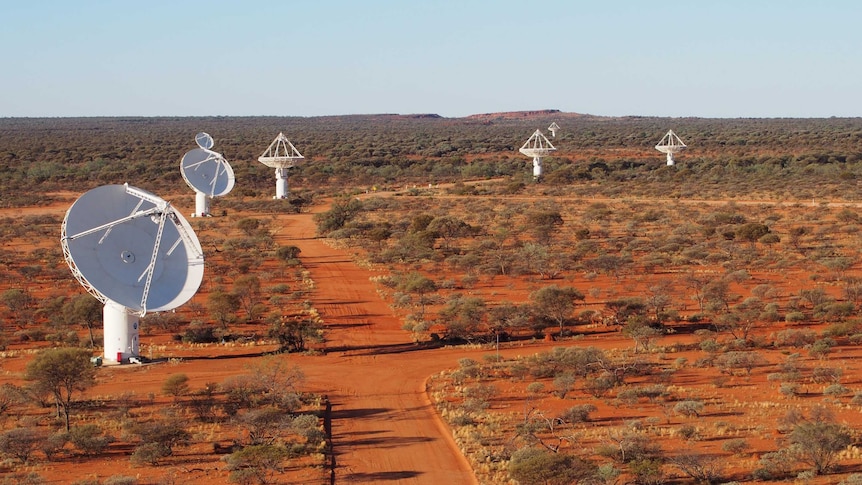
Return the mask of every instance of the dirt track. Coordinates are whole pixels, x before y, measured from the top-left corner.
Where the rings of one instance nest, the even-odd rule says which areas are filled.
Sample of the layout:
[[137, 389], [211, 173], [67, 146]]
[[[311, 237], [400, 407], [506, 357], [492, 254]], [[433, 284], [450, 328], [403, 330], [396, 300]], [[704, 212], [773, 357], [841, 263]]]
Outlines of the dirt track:
[[316, 284], [311, 297], [327, 328], [327, 355], [302, 358], [299, 363], [305, 372], [310, 390], [328, 395], [332, 406], [332, 433], [336, 465], [333, 483], [377, 483], [387, 481], [409, 484], [477, 483], [468, 463], [456, 446], [449, 430], [438, 418], [424, 391], [426, 378], [442, 369], [457, 366], [457, 359], [466, 351], [438, 350], [419, 350], [412, 342], [385, 302], [378, 296], [369, 278], [373, 273], [354, 264], [346, 251], [330, 248], [322, 240], [314, 238], [315, 228], [312, 213], [279, 217], [284, 226], [278, 235], [279, 244], [290, 244], [301, 248], [300, 258]]

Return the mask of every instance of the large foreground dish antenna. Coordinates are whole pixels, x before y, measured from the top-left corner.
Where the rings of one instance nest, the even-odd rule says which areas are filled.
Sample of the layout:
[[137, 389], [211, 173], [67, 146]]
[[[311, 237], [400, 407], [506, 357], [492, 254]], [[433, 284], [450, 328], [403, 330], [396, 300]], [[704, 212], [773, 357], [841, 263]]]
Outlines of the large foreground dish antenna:
[[202, 217], [211, 215], [210, 208], [211, 198], [225, 195], [231, 191], [235, 183], [234, 173], [230, 165], [221, 154], [210, 150], [214, 144], [212, 137], [206, 133], [198, 133], [195, 138], [199, 147], [189, 151], [182, 157], [180, 165], [182, 175], [187, 184], [196, 192], [196, 206], [194, 216]]
[[667, 133], [655, 147], [659, 151], [667, 154], [667, 166], [674, 166], [674, 161], [673, 156], [687, 147], [677, 135], [670, 129]]
[[556, 149], [546, 137], [537, 129], [529, 139], [524, 144], [519, 150], [522, 154], [533, 158], [533, 173], [534, 179], [540, 178], [542, 174], [542, 158]]
[[276, 199], [281, 199], [286, 198], [288, 193], [287, 170], [305, 159], [283, 133], [279, 134], [262, 155], [257, 160], [270, 168], [275, 168], [276, 182]]
[[150, 312], [171, 310], [188, 301], [196, 292], [202, 280], [204, 268], [204, 257], [199, 241], [187, 220], [167, 202], [151, 193], [125, 184], [100, 186], [85, 193], [67, 210], [61, 229], [61, 245], [65, 259], [75, 277], [85, 289], [104, 304], [104, 356], [106, 360], [121, 363], [130, 357], [139, 355], [139, 318]]
[[560, 127], [556, 122], [552, 122], [552, 124], [547, 128], [555, 139], [556, 131], [560, 129]]

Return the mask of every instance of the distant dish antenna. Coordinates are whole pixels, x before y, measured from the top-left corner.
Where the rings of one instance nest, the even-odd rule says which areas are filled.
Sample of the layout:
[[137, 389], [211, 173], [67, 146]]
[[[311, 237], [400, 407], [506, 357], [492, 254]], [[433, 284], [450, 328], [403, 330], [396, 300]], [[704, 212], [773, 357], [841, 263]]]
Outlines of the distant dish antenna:
[[196, 134], [195, 140], [199, 147], [207, 150], [212, 149], [214, 145], [214, 141], [212, 137], [208, 134], [204, 132]]
[[288, 170], [305, 159], [283, 133], [279, 134], [262, 155], [257, 160], [270, 168], [275, 168], [276, 182], [276, 199], [283, 199], [287, 197], [288, 191], [288, 184], [287, 180]]
[[555, 137], [556, 133], [556, 131], [560, 129], [559, 125], [555, 122], [552, 122], [552, 123], [548, 128], [552, 135], [552, 137]]
[[188, 301], [196, 292], [202, 280], [204, 268], [204, 255], [198, 239], [186, 219], [167, 202], [151, 193], [125, 184], [100, 186], [85, 193], [68, 209], [62, 224], [61, 243], [64, 257], [73, 274], [86, 290], [104, 304], [104, 359], [120, 363], [139, 354], [139, 318], [148, 313], [171, 310]]
[[677, 135], [670, 129], [667, 133], [655, 147], [659, 152], [666, 153], [667, 159], [667, 166], [674, 166], [674, 154], [682, 151], [687, 147]]
[[200, 148], [190, 150], [182, 157], [180, 165], [182, 175], [187, 184], [196, 192], [196, 206], [194, 216], [202, 217], [211, 215], [210, 208], [210, 202], [213, 197], [223, 196], [231, 191], [235, 183], [234, 173], [229, 164], [221, 154], [210, 150], [215, 145], [212, 138], [208, 133], [197, 133], [195, 140]]
[[534, 179], [540, 178], [542, 174], [542, 158], [556, 149], [546, 137], [537, 129], [529, 139], [524, 144], [519, 150], [522, 154], [533, 158], [533, 173]]

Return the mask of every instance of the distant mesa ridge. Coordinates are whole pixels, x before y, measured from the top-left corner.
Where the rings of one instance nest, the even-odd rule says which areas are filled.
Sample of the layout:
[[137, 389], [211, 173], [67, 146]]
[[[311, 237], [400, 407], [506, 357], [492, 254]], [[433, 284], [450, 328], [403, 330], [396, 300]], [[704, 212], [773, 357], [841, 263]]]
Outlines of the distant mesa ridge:
[[554, 116], [562, 118], [577, 118], [589, 116], [584, 114], [574, 113], [565, 113], [555, 109], [546, 109], [542, 110], [512, 111], [476, 114], [460, 117], [447, 118], [435, 113], [417, 113], [407, 114], [391, 113], [332, 115], [312, 118], [343, 120], [355, 119], [360, 120], [406, 120], [410, 119], [431, 120], [447, 120], [451, 121], [462, 120], [470, 122], [481, 122], [485, 123], [493, 121], [504, 120], [521, 120], [534, 118], [539, 119]]
[[[547, 109], [543, 110], [517, 111], [478, 114], [470, 115], [465, 118], [470, 119], [476, 119], [480, 120], [493, 119], [509, 119], [526, 118], [541, 117], [551, 115], [560, 114], [562, 111], [555, 109]], [[576, 114], [572, 113], [574, 116], [580, 116]]]

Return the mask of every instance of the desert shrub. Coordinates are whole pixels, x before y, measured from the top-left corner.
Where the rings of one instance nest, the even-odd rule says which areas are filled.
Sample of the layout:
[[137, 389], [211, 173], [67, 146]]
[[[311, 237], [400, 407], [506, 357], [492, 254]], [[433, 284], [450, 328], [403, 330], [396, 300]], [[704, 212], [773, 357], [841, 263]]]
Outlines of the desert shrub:
[[855, 306], [853, 302], [829, 302], [815, 307], [814, 316], [829, 321], [835, 321], [843, 319], [851, 315], [855, 312]]
[[790, 382], [788, 383], [781, 383], [779, 391], [782, 395], [790, 397], [797, 396], [799, 392], [799, 385], [795, 383]]
[[638, 431], [626, 430], [610, 433], [608, 437], [610, 443], [601, 445], [594, 450], [596, 454], [612, 459], [617, 462], [622, 463], [628, 463], [633, 461], [658, 458], [661, 453], [659, 445], [652, 439], [648, 436]]
[[513, 453], [508, 468], [510, 476], [523, 485], [562, 485], [577, 483], [594, 475], [597, 468], [593, 463], [574, 456], [561, 453], [552, 453], [546, 450], [534, 448], [523, 448]]
[[504, 358], [502, 356], [495, 354], [486, 354], [482, 357], [484, 362], [489, 363], [498, 363], [503, 362]]
[[814, 342], [817, 338], [816, 334], [813, 330], [805, 329], [787, 329], [776, 333], [774, 336], [773, 342], [776, 347], [783, 347], [788, 346], [796, 348], [801, 348]]
[[119, 475], [115, 475], [105, 479], [101, 485], [134, 485], [138, 483], [137, 477]]
[[858, 322], [854, 321], [853, 322], [847, 321], [832, 324], [822, 332], [822, 337], [832, 337], [830, 338], [845, 337], [857, 333], [860, 326]]
[[189, 379], [187, 375], [180, 373], [170, 375], [164, 382], [162, 386], [162, 391], [165, 395], [177, 398], [188, 394], [190, 388], [188, 383]]
[[0, 480], [0, 485], [44, 485], [49, 482], [36, 472], [25, 472], [23, 473], [12, 473], [4, 474], [2, 480]]
[[639, 395], [636, 388], [626, 388], [618, 391], [616, 395], [616, 398], [623, 403], [630, 405], [634, 404], [639, 400]]
[[236, 421], [245, 429], [249, 445], [254, 445], [273, 444], [282, 436], [285, 430], [289, 428], [290, 424], [290, 416], [276, 407], [268, 406], [250, 410], [237, 416]]
[[817, 340], [808, 347], [809, 354], [814, 358], [823, 359], [832, 351], [832, 347], [835, 345], [835, 341], [833, 339], [826, 337]]
[[61, 452], [68, 441], [69, 437], [67, 433], [63, 431], [61, 431], [46, 437], [44, 441], [42, 441], [39, 448], [48, 460], [52, 460], [55, 456]]
[[364, 209], [362, 202], [357, 199], [351, 198], [342, 198], [333, 201], [330, 210], [323, 213], [317, 214], [314, 217], [319, 234], [324, 235], [342, 228]]
[[812, 471], [819, 475], [831, 471], [839, 455], [852, 441], [852, 436], [849, 430], [844, 426], [836, 423], [824, 421], [810, 421], [796, 425], [790, 434], [789, 440], [792, 445], [792, 452], [798, 461], [812, 466]]
[[277, 258], [283, 261], [288, 262], [297, 258], [301, 251], [298, 247], [291, 245], [286, 246], [282, 246], [277, 249], [275, 253]]
[[215, 335], [215, 327], [207, 325], [197, 325], [191, 324], [180, 337], [180, 340], [185, 343], [212, 343], [218, 341], [218, 339]]
[[8, 430], [0, 433], [0, 456], [17, 459], [26, 464], [35, 450], [39, 449], [40, 443], [45, 439], [44, 433], [36, 428], [25, 427]]
[[463, 394], [465, 399], [461, 406], [467, 413], [474, 413], [482, 411], [488, 408], [490, 404], [489, 402], [490, 398], [497, 394], [498, 391], [495, 386], [480, 384], [464, 387]]
[[824, 395], [829, 396], [840, 396], [848, 394], [851, 390], [840, 384], [836, 383], [826, 387], [823, 392]]
[[131, 463], [140, 464], [157, 465], [160, 460], [169, 456], [171, 456], [172, 452], [170, 448], [162, 443], [154, 442], [147, 442], [137, 446], [130, 457]]
[[113, 437], [109, 435], [105, 435], [103, 431], [98, 425], [91, 424], [74, 427], [69, 432], [69, 440], [77, 449], [86, 454], [91, 456], [100, 454], [107, 448], [110, 443], [114, 441]]
[[725, 441], [722, 445], [722, 450], [728, 452], [735, 454], [740, 454], [750, 449], [749, 443], [744, 439], [739, 438], [736, 438]]
[[784, 448], [776, 451], [763, 454], [758, 462], [758, 467], [753, 472], [753, 478], [760, 480], [779, 480], [788, 476], [792, 470], [796, 460], [793, 453], [788, 449]]
[[6, 414], [13, 407], [26, 401], [25, 390], [20, 387], [10, 383], [4, 383], [0, 388], [0, 415]]
[[673, 458], [671, 462], [685, 474], [699, 483], [712, 484], [719, 482], [723, 468], [724, 460], [720, 457], [690, 452], [688, 453], [683, 453]]
[[572, 390], [576, 381], [575, 376], [570, 372], [568, 372], [556, 377], [553, 382], [555, 393], [559, 398], [564, 399], [568, 393]]
[[275, 474], [280, 472], [284, 469], [285, 461], [290, 457], [290, 452], [282, 446], [271, 444], [248, 446], [225, 457], [225, 461], [230, 472], [229, 480], [234, 483], [250, 483], [254, 480], [258, 483], [270, 483]]
[[537, 394], [543, 392], [545, 387], [543, 383], [539, 382], [533, 382], [529, 384], [528, 384], [526, 388], [527, 392], [531, 393], [532, 394]]
[[587, 379], [585, 383], [585, 390], [587, 392], [595, 397], [602, 397], [616, 385], [616, 380], [613, 376], [607, 375], [600, 375], [602, 376]]
[[699, 345], [700, 349], [705, 352], [711, 353], [715, 353], [719, 351], [721, 347], [715, 339], [710, 338], [702, 341]]
[[655, 402], [659, 397], [666, 396], [668, 392], [667, 386], [663, 384], [654, 384], [652, 385], [648, 385], [637, 388], [638, 396], [647, 398], [651, 402]]
[[733, 373], [734, 370], [739, 369], [745, 370], [746, 374], [750, 374], [753, 368], [765, 363], [765, 359], [757, 353], [752, 351], [732, 351], [716, 356], [715, 364], [722, 372]]
[[862, 405], [862, 392], [857, 392], [851, 400], [851, 404], [858, 405]]
[[595, 474], [598, 481], [598, 483], [602, 483], [607, 484], [617, 483], [618, 479], [622, 472], [622, 471], [611, 463], [604, 463], [598, 467]]
[[280, 284], [273, 285], [270, 289], [269, 291], [276, 294], [287, 294], [290, 290], [291, 289], [289, 285], [284, 283], [278, 283]]
[[812, 378], [815, 382], [820, 383], [825, 383], [829, 382], [836, 383], [839, 381], [843, 374], [843, 370], [839, 368], [819, 367], [812, 370]]
[[839, 485], [862, 485], [862, 473], [853, 473], [840, 482], [839, 481]]
[[704, 405], [701, 401], [693, 400], [688, 400], [684, 401], [681, 401], [676, 404], [673, 409], [675, 413], [685, 416], [689, 417], [694, 416], [700, 416], [700, 413], [703, 411]]
[[573, 424], [585, 422], [589, 420], [589, 415], [597, 410], [596, 406], [589, 404], [580, 405], [574, 406], [562, 412], [559, 418], [564, 421]]
[[797, 311], [792, 312], [788, 312], [785, 316], [785, 322], [790, 323], [795, 323], [804, 321], [806, 317], [805, 317], [804, 313]]
[[662, 460], [655, 458], [643, 458], [634, 460], [629, 463], [629, 470], [635, 477], [635, 483], [646, 485], [659, 485], [665, 483], [665, 474], [663, 468]]
[[508, 372], [514, 379], [521, 380], [525, 379], [529, 374], [529, 367], [524, 363], [520, 361], [516, 361], [509, 364], [507, 368]]
[[145, 423], [131, 423], [127, 428], [127, 432], [139, 436], [142, 443], [136, 448], [132, 458], [134, 462], [155, 464], [160, 459], [171, 455], [174, 446], [187, 442], [191, 436], [184, 428], [180, 421], [154, 421]]
[[681, 437], [686, 440], [693, 440], [698, 438], [699, 434], [698, 430], [695, 426], [691, 425], [683, 425], [678, 429], [677, 434]]
[[302, 414], [293, 418], [290, 424], [290, 428], [299, 435], [303, 436], [306, 440], [306, 444], [316, 448], [326, 437], [320, 421], [318, 417], [312, 414]]

